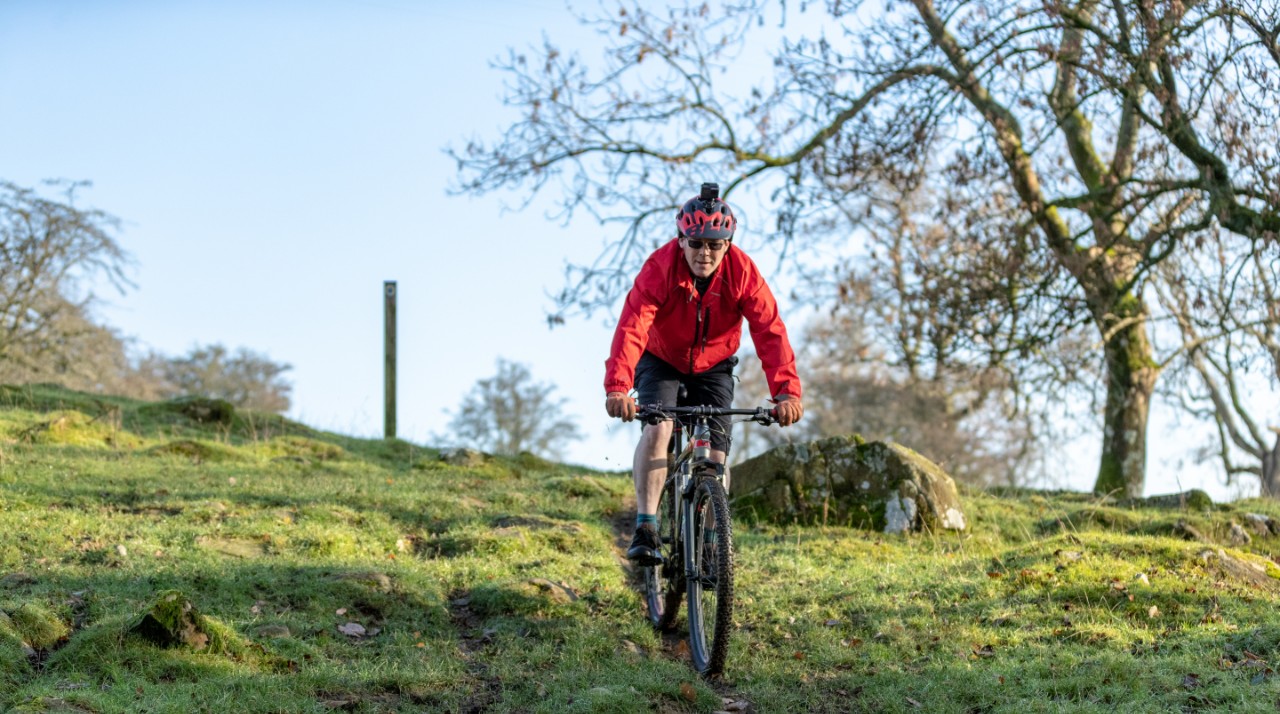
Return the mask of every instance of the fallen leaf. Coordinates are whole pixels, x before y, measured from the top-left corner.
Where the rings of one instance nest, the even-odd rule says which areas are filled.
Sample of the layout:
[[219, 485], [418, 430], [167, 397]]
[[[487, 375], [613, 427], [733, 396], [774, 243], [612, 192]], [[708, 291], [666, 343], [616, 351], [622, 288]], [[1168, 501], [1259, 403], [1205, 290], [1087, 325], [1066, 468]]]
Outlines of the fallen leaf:
[[996, 579], [1003, 577], [1003, 573], [996, 571], [990, 571], [986, 573], [989, 578]]
[[622, 651], [632, 656], [640, 657], [644, 655], [643, 650], [635, 642], [625, 639], [621, 640], [621, 647]]
[[980, 648], [972, 651], [976, 656], [986, 658], [995, 656], [993, 645], [987, 644]]
[[687, 659], [690, 655], [690, 649], [687, 640], [682, 640], [675, 646], [674, 653], [675, 657], [679, 659]]
[[853, 638], [845, 639], [841, 641], [842, 646], [849, 647], [856, 647], [860, 646], [863, 642], [862, 638], [858, 638]]
[[1159, 616], [1160, 612], [1158, 607], [1153, 605], [1149, 608], [1148, 613], [1149, 618], [1153, 619]]
[[347, 636], [357, 638], [362, 637], [366, 635], [366, 629], [358, 623], [350, 622], [343, 625], [338, 626], [338, 631]]
[[415, 644], [415, 647], [420, 648], [425, 648], [425, 643], [420, 641]]
[[741, 700], [734, 700], [726, 698], [724, 701], [724, 710], [730, 712], [742, 712], [747, 710], [749, 706], [748, 702]]
[[905, 701], [915, 708], [922, 708], [923, 704], [918, 701], [913, 699], [914, 698], [907, 697]]
[[340, 608], [335, 611], [335, 614], [340, 616], [346, 614], [348, 610], [346, 609], [348, 608]]
[[1200, 686], [1199, 675], [1193, 673], [1185, 674], [1182, 685], [1185, 689], [1192, 690], [1197, 688]]
[[236, 485], [237, 481], [238, 480], [234, 477], [229, 477], [227, 482], [231, 485]]
[[793, 654], [794, 659], [799, 660], [805, 660], [805, 653], [801, 651], [795, 651]]
[[680, 686], [680, 691], [683, 698], [690, 702], [696, 702], [697, 698], [697, 692], [693, 685], [687, 682], [682, 682]]

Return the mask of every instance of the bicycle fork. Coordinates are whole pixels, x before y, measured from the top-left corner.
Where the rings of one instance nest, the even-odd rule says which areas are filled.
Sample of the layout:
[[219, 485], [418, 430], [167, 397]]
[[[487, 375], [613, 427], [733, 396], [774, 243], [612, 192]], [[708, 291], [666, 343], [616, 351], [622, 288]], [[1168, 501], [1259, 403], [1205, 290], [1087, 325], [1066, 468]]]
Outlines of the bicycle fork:
[[[702, 477], [700, 466], [710, 463], [710, 430], [704, 421], [696, 427], [690, 443], [692, 454], [679, 476], [681, 500], [680, 507], [682, 524], [686, 527], [682, 539], [682, 553], [685, 578], [702, 580], [707, 571], [703, 561], [708, 553], [697, 553], [698, 544], [697, 529], [701, 528], [704, 532], [704, 540], [710, 543], [715, 543], [714, 514], [702, 514], [696, 512], [695, 498], [698, 480]], [[711, 525], [708, 529], [707, 518], [711, 518]]]

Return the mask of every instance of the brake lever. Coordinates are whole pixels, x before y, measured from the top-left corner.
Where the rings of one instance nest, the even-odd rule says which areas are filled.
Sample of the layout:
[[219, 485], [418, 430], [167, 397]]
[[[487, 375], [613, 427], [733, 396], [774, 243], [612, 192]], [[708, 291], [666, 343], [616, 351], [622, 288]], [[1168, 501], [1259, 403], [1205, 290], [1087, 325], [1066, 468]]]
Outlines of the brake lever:
[[668, 417], [660, 410], [650, 405], [641, 406], [637, 411], [637, 419], [648, 425], [655, 425], [662, 421]]

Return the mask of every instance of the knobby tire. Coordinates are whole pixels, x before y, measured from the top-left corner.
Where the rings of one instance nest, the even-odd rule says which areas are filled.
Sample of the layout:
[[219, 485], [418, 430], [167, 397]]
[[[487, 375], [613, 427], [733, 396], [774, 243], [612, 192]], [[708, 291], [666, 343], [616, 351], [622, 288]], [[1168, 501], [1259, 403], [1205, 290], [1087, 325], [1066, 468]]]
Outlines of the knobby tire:
[[693, 537], [694, 564], [688, 572], [696, 573], [697, 577], [686, 577], [690, 651], [695, 669], [706, 676], [722, 673], [727, 654], [732, 622], [733, 596], [733, 547], [731, 523], [727, 497], [721, 482], [712, 475], [699, 475], [694, 492], [694, 520], [688, 533]]

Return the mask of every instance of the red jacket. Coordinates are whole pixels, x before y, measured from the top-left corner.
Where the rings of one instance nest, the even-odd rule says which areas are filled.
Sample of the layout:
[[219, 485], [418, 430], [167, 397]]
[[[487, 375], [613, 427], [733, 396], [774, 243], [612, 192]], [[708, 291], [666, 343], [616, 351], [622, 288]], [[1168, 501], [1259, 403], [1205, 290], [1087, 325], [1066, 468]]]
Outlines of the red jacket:
[[741, 340], [743, 319], [747, 323], [774, 398], [786, 394], [800, 399], [802, 395], [793, 352], [774, 297], [754, 262], [732, 243], [701, 299], [677, 238], [655, 251], [646, 261], [627, 296], [612, 342], [604, 383], [606, 392], [629, 392], [633, 386], [634, 368], [645, 349], [687, 374], [703, 372], [737, 352]]

